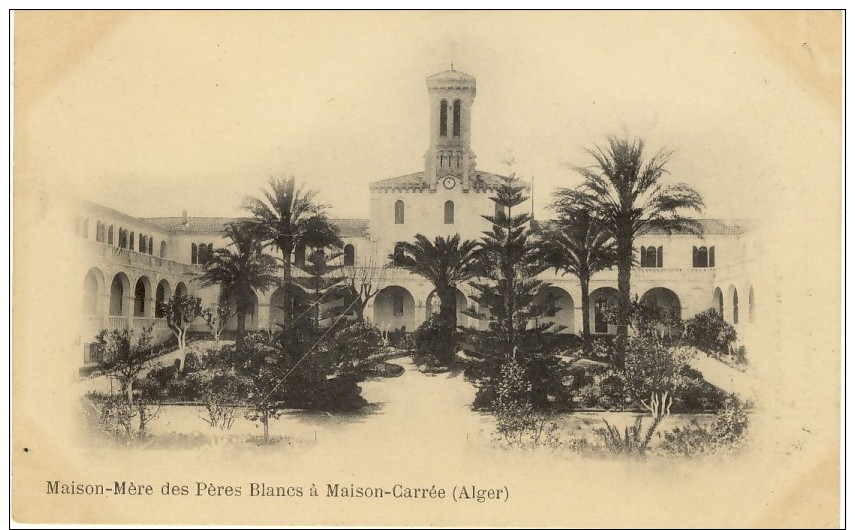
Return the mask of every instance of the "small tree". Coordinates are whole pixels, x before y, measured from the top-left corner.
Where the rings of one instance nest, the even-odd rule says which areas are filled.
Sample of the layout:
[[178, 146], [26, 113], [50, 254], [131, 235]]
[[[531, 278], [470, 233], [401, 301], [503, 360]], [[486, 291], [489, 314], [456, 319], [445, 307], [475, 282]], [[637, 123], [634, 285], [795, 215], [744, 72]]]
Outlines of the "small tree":
[[117, 380], [126, 396], [128, 405], [132, 407], [134, 402], [133, 385], [143, 371], [152, 367], [154, 357], [150, 348], [152, 325], [143, 328], [138, 335], [133, 330], [101, 330], [96, 337], [99, 357], [98, 370], [109, 378]]
[[276, 419], [281, 415], [284, 405], [284, 381], [292, 371], [288, 366], [287, 356], [281, 354], [268, 343], [268, 337], [263, 333], [247, 333], [240, 351], [236, 353], [236, 361], [240, 366], [240, 372], [246, 377], [247, 387], [245, 391], [245, 400], [250, 409], [245, 413], [248, 420], [261, 422], [263, 429], [263, 439], [266, 444], [269, 440], [269, 424], [271, 419]]
[[657, 418], [661, 418], [669, 413], [679, 374], [688, 363], [692, 355], [691, 350], [683, 347], [672, 348], [651, 336], [639, 336], [630, 338], [623, 374], [624, 380], [631, 395]]
[[230, 319], [236, 312], [230, 306], [218, 305], [217, 306], [208, 308], [202, 311], [200, 316], [202, 317], [206, 325], [211, 332], [216, 344], [219, 345], [220, 337]]
[[737, 339], [737, 333], [734, 327], [725, 321], [723, 317], [714, 309], [709, 309], [695, 315], [686, 322], [686, 338], [690, 344], [710, 354], [728, 354], [731, 346]]
[[217, 365], [206, 358], [205, 367], [198, 371], [191, 373], [188, 377], [189, 383], [198, 389], [201, 401], [204, 405], [207, 414], [201, 418], [214, 429], [225, 431], [229, 430], [242, 409], [244, 402], [244, 398], [250, 386], [249, 378], [234, 367]]
[[184, 362], [186, 354], [186, 343], [187, 331], [194, 320], [202, 314], [201, 302], [200, 298], [186, 295], [179, 295], [177, 294], [161, 305], [162, 310], [169, 328], [177, 338], [178, 342], [180, 366], [178, 370], [183, 370]]
[[352, 302], [359, 322], [365, 322], [364, 311], [369, 301], [381, 290], [385, 287], [390, 267], [390, 263], [376, 263], [373, 253], [364, 264], [342, 267], [344, 284], [349, 290], [348, 304]]

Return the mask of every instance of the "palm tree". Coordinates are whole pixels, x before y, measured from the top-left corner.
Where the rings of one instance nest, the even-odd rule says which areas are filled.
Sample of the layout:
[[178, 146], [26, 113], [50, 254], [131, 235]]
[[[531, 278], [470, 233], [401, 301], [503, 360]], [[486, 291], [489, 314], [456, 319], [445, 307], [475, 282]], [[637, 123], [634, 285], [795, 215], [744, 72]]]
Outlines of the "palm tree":
[[568, 209], [557, 204], [552, 206], [559, 212], [558, 220], [542, 227], [539, 232], [541, 254], [545, 262], [558, 271], [576, 276], [580, 281], [583, 324], [583, 352], [590, 353], [591, 348], [589, 287], [593, 275], [614, 265], [616, 261], [616, 252], [614, 240], [610, 234], [603, 229], [599, 220], [591, 216], [590, 212], [578, 208]]
[[477, 242], [469, 240], [461, 241], [459, 233], [449, 237], [437, 236], [433, 243], [421, 234], [416, 234], [414, 243], [402, 242], [397, 244], [395, 253], [389, 256], [395, 265], [425, 278], [433, 284], [440, 301], [440, 319], [449, 330], [456, 328], [456, 290], [458, 285], [476, 276], [476, 261], [475, 250]]
[[631, 267], [633, 263], [634, 242], [638, 236], [658, 229], [670, 233], [682, 231], [698, 234], [701, 230], [699, 222], [684, 215], [685, 210], [703, 211], [704, 203], [699, 193], [686, 184], [662, 185], [659, 180], [667, 173], [666, 165], [673, 153], [661, 150], [644, 161], [644, 140], [608, 136], [608, 147], [595, 146], [584, 151], [596, 161], [592, 166], [573, 168], [585, 179], [576, 189], [561, 189], [555, 193], [555, 204], [560, 207], [578, 207], [586, 209], [603, 223], [603, 230], [614, 239], [616, 245], [618, 274], [618, 298], [616, 351], [618, 364], [622, 366], [625, 352], [629, 321]]
[[261, 245], [251, 225], [244, 222], [233, 222], [224, 227], [223, 234], [231, 241], [230, 246], [235, 248], [219, 248], [214, 250], [205, 266], [204, 272], [199, 276], [198, 280], [202, 286], [220, 286], [223, 294], [229, 299], [235, 301], [237, 312], [237, 343], [241, 346], [245, 330], [246, 314], [253, 302], [255, 290], [265, 291], [278, 282], [275, 276], [277, 265], [274, 258], [261, 253]]
[[249, 197], [244, 201], [243, 208], [252, 214], [249, 221], [260, 240], [267, 246], [276, 248], [282, 253], [284, 298], [284, 328], [289, 330], [292, 317], [292, 265], [291, 258], [295, 251], [304, 252], [307, 247], [320, 248], [331, 246], [340, 246], [342, 243], [338, 236], [337, 227], [329, 223], [325, 213], [327, 206], [315, 202], [316, 191], [305, 191], [303, 186], [297, 187], [294, 178], [284, 179], [270, 178], [269, 189], [262, 189], [262, 197]]

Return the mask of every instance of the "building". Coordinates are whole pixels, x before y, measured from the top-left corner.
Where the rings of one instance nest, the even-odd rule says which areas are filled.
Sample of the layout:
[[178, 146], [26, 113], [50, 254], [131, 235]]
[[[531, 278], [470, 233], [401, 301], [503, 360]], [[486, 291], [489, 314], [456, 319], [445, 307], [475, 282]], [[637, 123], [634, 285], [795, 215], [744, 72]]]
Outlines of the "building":
[[[471, 146], [473, 106], [476, 94], [476, 78], [452, 69], [427, 78], [430, 119], [429, 142], [422, 171], [372, 182], [369, 219], [333, 219], [344, 242], [343, 264], [359, 267], [379, 267], [394, 252], [396, 242], [412, 240], [416, 232], [431, 237], [459, 233], [463, 239], [478, 239], [490, 224], [480, 216], [491, 213], [496, 206], [489, 198], [501, 180], [500, 176], [478, 170]], [[88, 344], [99, 329], [128, 329], [154, 324], [159, 341], [170, 334], [156, 304], [182, 292], [198, 295], [206, 307], [226, 302], [215, 288], [202, 289], [193, 281], [213, 249], [227, 244], [220, 232], [230, 218], [188, 217], [137, 218], [95, 203], [83, 203], [76, 224], [78, 236], [84, 240], [85, 272], [83, 283], [83, 363], [92, 361]], [[650, 233], [637, 240], [640, 266], [632, 274], [632, 292], [643, 299], [673, 308], [685, 318], [712, 307], [719, 311], [744, 336], [750, 333], [756, 317], [753, 279], [759, 274], [748, 257], [761, 252], [760, 241], [752, 237], [753, 222], [704, 219], [702, 235]], [[396, 267], [385, 273], [384, 286], [366, 309], [366, 316], [382, 328], [413, 330], [438, 309], [430, 283]], [[547, 271], [542, 278], [551, 285], [545, 293], [548, 312], [542, 320], [559, 325], [562, 333], [579, 333], [582, 329], [581, 290], [577, 279]], [[597, 273], [591, 283], [592, 331], [597, 334], [614, 334], [599, 309], [603, 301], [617, 295], [617, 271]], [[281, 320], [282, 288], [260, 293], [247, 320], [247, 329], [274, 329]], [[458, 323], [464, 326], [484, 326], [461, 312], [471, 301], [472, 290], [462, 285], [457, 295]]]

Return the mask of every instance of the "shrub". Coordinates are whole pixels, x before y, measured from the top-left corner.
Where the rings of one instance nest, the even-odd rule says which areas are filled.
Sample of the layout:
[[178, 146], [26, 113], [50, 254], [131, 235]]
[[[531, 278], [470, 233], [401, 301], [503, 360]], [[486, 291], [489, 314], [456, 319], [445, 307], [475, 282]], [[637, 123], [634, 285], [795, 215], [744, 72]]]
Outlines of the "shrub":
[[532, 384], [526, 376], [526, 371], [516, 360], [510, 359], [502, 365], [493, 403], [497, 424], [496, 431], [498, 436], [509, 445], [523, 447], [529, 447], [553, 440], [556, 435], [557, 427], [556, 423], [549, 423], [547, 418], [544, 414], [537, 412], [530, 402], [529, 398], [532, 388]]
[[704, 380], [701, 372], [684, 365], [675, 379], [673, 412], [699, 412], [709, 410], [720, 410], [724, 405], [727, 393]]
[[607, 410], [621, 410], [625, 408], [627, 404], [627, 395], [625, 385], [623, 380], [616, 372], [608, 372], [594, 375], [591, 382], [578, 390], [577, 394], [583, 407]]
[[455, 332], [450, 333], [437, 314], [433, 316], [421, 324], [415, 332], [414, 340], [415, 344], [414, 360], [417, 364], [431, 367], [450, 366], [454, 360], [454, 355], [452, 345], [455, 339]]
[[326, 346], [329, 357], [328, 361], [331, 365], [346, 371], [350, 371], [361, 364], [364, 360], [381, 352], [382, 348], [382, 336], [380, 330], [372, 324], [364, 322], [355, 322], [335, 333], [333, 337]]
[[735, 450], [744, 442], [749, 425], [745, 404], [732, 395], [726, 400], [724, 409], [718, 413], [712, 426], [708, 427], [702, 426], [694, 419], [689, 426], [674, 428], [671, 432], [665, 432], [661, 448], [665, 453], [680, 456], [690, 456], [720, 452], [729, 452]]
[[733, 326], [724, 321], [723, 317], [714, 309], [709, 309], [695, 315], [686, 322], [686, 338], [689, 343], [701, 350], [711, 354], [729, 354], [731, 344], [737, 340], [737, 333]]

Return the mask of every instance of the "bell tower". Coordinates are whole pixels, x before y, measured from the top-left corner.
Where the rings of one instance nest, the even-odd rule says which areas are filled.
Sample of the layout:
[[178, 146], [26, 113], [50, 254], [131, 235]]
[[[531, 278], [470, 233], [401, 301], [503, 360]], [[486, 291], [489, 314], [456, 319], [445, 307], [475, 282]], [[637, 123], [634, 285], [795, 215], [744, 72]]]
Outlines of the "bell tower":
[[463, 192], [469, 192], [471, 184], [470, 179], [474, 178], [475, 156], [470, 147], [471, 131], [471, 109], [476, 92], [476, 81], [473, 76], [454, 70], [453, 63], [451, 69], [428, 77], [426, 81], [430, 100], [430, 133], [429, 148], [425, 156], [425, 178], [429, 185], [431, 191], [436, 191], [438, 185], [454, 187], [453, 179], [461, 187]]

